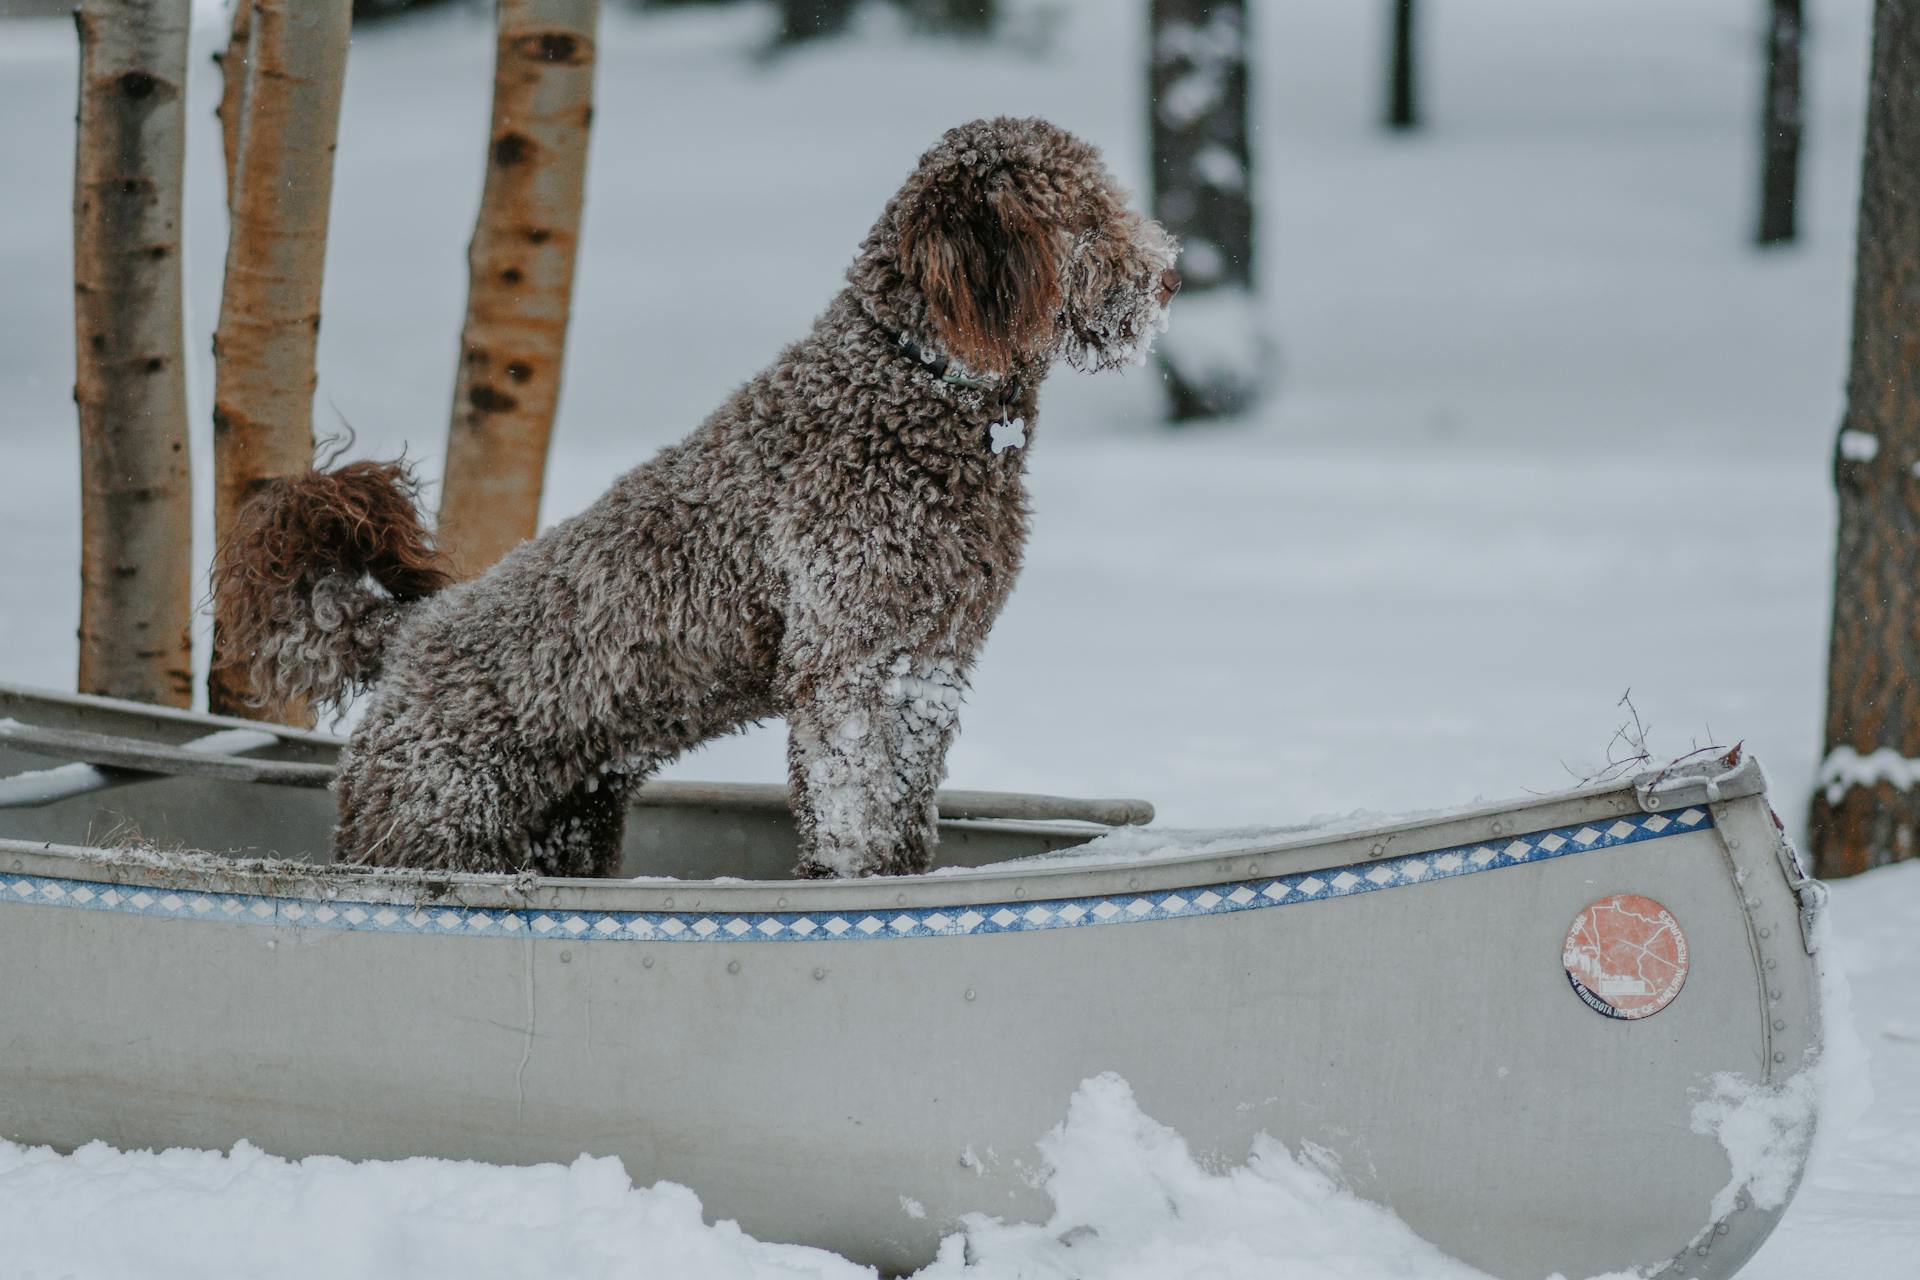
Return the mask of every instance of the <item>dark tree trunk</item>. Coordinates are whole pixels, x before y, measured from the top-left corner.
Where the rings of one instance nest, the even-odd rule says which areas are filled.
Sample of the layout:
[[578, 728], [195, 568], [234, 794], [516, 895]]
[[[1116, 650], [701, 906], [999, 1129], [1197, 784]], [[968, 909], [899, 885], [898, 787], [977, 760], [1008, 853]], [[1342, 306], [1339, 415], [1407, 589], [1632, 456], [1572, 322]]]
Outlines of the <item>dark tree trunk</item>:
[[1762, 246], [1792, 242], [1796, 237], [1796, 205], [1803, 106], [1801, 65], [1803, 39], [1802, 0], [1770, 0], [1766, 91], [1764, 95], [1761, 200], [1757, 239]]
[[1913, 856], [1920, 829], [1920, 479], [1920, 212], [1920, 0], [1877, 0], [1857, 244], [1856, 289], [1848, 402], [1834, 461], [1839, 513], [1825, 761], [1812, 807], [1811, 832], [1817, 874], [1837, 877]]
[[1385, 122], [1390, 129], [1411, 129], [1418, 127], [1419, 119], [1416, 90], [1415, 36], [1416, 32], [1415, 0], [1393, 0], [1393, 18], [1390, 42], [1390, 61], [1387, 109]]
[[781, 0], [782, 24], [778, 39], [780, 44], [794, 44], [839, 34], [845, 30], [850, 22], [855, 0]]
[[[1184, 251], [1178, 267], [1186, 283], [1174, 312], [1174, 330], [1160, 345], [1159, 360], [1169, 390], [1171, 418], [1177, 422], [1227, 415], [1247, 409], [1257, 392], [1259, 342], [1253, 333], [1254, 229], [1249, 133], [1246, 11], [1242, 0], [1151, 0], [1150, 104], [1151, 171], [1154, 215], [1181, 239]], [[1182, 314], [1190, 320], [1185, 334], [1181, 333]]]
[[191, 704], [191, 497], [184, 359], [181, 223], [190, 6], [186, 0], [134, 5], [86, 0], [74, 11], [80, 42], [80, 84], [73, 211], [77, 405], [80, 437], [82, 579], [78, 690], [181, 707]]
[[979, 37], [991, 33], [997, 17], [997, 0], [904, 0], [904, 7], [916, 24], [931, 32], [942, 34]]

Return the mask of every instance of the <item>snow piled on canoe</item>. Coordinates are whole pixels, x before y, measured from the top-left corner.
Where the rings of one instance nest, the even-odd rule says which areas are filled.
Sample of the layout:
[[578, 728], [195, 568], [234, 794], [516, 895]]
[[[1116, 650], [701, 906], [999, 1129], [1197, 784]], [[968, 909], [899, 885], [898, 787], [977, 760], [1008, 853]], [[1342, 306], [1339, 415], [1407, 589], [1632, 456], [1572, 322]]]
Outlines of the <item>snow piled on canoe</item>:
[[[0, 1142], [0, 1238], [10, 1241], [6, 1275], [135, 1276], [151, 1280], [277, 1277], [287, 1280], [486, 1278], [578, 1280], [637, 1275], [765, 1280], [863, 1280], [877, 1273], [822, 1250], [756, 1241], [730, 1222], [706, 1225], [696, 1193], [672, 1183], [636, 1188], [618, 1159], [583, 1156], [571, 1164], [514, 1168], [426, 1159], [356, 1164], [330, 1157], [284, 1161], [243, 1142], [229, 1152], [120, 1153], [96, 1142], [69, 1156]], [[1008, 1280], [1041, 1276], [1155, 1280], [1174, 1275], [1322, 1280], [1475, 1280], [1481, 1273], [1443, 1256], [1387, 1211], [1345, 1193], [1330, 1173], [1263, 1138], [1243, 1166], [1218, 1174], [1203, 1171], [1180, 1136], [1142, 1113], [1123, 1079], [1107, 1074], [1085, 1081], [1070, 1101], [1065, 1121], [1039, 1144], [1055, 1209], [1044, 1224], [1006, 1224], [978, 1217], [950, 1237], [920, 1280]]]
[[1792, 1197], [1811, 1148], [1813, 1159], [1830, 1162], [1872, 1104], [1874, 1094], [1869, 1051], [1856, 1026], [1851, 985], [1834, 943], [1831, 910], [1819, 914], [1813, 941], [1820, 989], [1821, 1041], [1797, 1071], [1770, 1085], [1740, 1073], [1718, 1073], [1692, 1110], [1691, 1131], [1716, 1136], [1728, 1155], [1731, 1178], [1712, 1203], [1711, 1214], [1717, 1221], [1748, 1201], [1765, 1210], [1777, 1209]]

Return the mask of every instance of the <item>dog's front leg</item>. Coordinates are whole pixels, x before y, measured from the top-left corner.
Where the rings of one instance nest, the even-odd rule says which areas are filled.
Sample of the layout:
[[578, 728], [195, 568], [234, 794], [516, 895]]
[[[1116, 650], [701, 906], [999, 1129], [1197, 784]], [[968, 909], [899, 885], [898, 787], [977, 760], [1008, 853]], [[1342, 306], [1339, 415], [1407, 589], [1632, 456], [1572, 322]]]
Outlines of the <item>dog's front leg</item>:
[[790, 710], [789, 760], [792, 801], [803, 846], [799, 874], [816, 877], [916, 873], [930, 866], [937, 839], [935, 795], [944, 773], [946, 752], [956, 728], [963, 687], [952, 660], [902, 656], [865, 665], [842, 678], [824, 681]]

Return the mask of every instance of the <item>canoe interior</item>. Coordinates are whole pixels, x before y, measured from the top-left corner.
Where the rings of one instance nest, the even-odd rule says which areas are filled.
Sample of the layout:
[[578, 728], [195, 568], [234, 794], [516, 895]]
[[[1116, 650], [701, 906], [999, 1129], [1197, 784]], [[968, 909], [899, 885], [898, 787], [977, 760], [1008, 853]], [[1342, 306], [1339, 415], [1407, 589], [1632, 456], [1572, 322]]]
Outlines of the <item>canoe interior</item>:
[[[46, 843], [101, 847], [134, 844], [326, 863], [335, 810], [327, 791], [180, 777], [161, 777], [129, 782], [31, 808], [0, 809], [0, 837]], [[629, 811], [621, 875], [631, 877], [790, 879], [799, 849], [794, 824], [785, 807], [717, 798], [713, 805], [635, 806]], [[87, 730], [176, 745], [240, 722], [104, 700], [45, 696], [34, 691], [0, 686], [0, 717], [52, 728]], [[1084, 822], [957, 819], [941, 821], [938, 866], [979, 866], [1075, 846], [1101, 835], [1106, 827]], [[247, 754], [249, 758], [308, 764], [332, 764], [340, 742], [325, 734], [283, 731], [282, 741]], [[63, 762], [0, 744], [0, 777], [61, 767]]]

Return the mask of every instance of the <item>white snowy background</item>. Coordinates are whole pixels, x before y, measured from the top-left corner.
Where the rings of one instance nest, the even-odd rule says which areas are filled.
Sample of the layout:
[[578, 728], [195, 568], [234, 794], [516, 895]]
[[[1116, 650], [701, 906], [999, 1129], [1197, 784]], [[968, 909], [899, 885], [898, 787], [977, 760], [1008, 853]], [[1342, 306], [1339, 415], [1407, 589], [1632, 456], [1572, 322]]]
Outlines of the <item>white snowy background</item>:
[[[1265, 327], [1279, 342], [1274, 396], [1246, 421], [1171, 433], [1150, 371], [1050, 381], [1030, 468], [1037, 515], [1027, 571], [983, 658], [950, 765], [955, 785], [1149, 797], [1172, 827], [1256, 826], [1355, 810], [1429, 808], [1565, 785], [1602, 762], [1628, 686], [1660, 752], [1743, 739], [1770, 767], [1778, 808], [1799, 829], [1819, 750], [1833, 513], [1828, 464], [1842, 403], [1869, 0], [1819, 0], [1812, 8], [1802, 244], [1765, 255], [1751, 249], [1763, 6], [1756, 0], [1448, 0], [1422, 7], [1427, 131], [1402, 139], [1378, 131], [1385, 4], [1255, 2], [1256, 154]], [[820, 309], [882, 202], [941, 129], [979, 114], [1042, 114], [1096, 141], [1136, 189], [1144, 170], [1144, 5], [1103, 0], [1009, 1], [1012, 32], [985, 46], [928, 43], [873, 15], [852, 38], [766, 64], [752, 56], [773, 24], [770, 9], [605, 16], [580, 280], [545, 515], [557, 519], [692, 426]], [[608, 1161], [553, 1170], [283, 1163], [259, 1153], [59, 1156], [0, 1145], [0, 1276], [855, 1276], [851, 1263], [701, 1225], [692, 1189], [635, 1190]], [[320, 356], [319, 424], [352, 424], [363, 451], [441, 460], [485, 138], [492, 32], [478, 6], [367, 28], [355, 39], [342, 122]], [[70, 198], [75, 51], [69, 23], [0, 22], [0, 679], [72, 687], [78, 598], [78, 479], [71, 399]], [[1099, 1246], [1066, 1256], [1047, 1231], [984, 1230], [967, 1276], [1438, 1276], [1467, 1274], [1272, 1149], [1232, 1174], [1204, 1174], [1109, 1081], [1090, 1084], [1052, 1146], [1061, 1229], [1093, 1224]], [[1920, 865], [1839, 886], [1834, 926], [1875, 1088], [1872, 1108], [1822, 1159], [1751, 1276], [1907, 1280], [1920, 1250]], [[187, 247], [201, 556], [206, 556], [210, 366], [225, 231], [212, 63], [196, 58]], [[711, 747], [673, 770], [680, 776], [778, 780], [782, 739], [776, 726]], [[221, 42], [218, 9], [206, 8], [198, 46]]]

